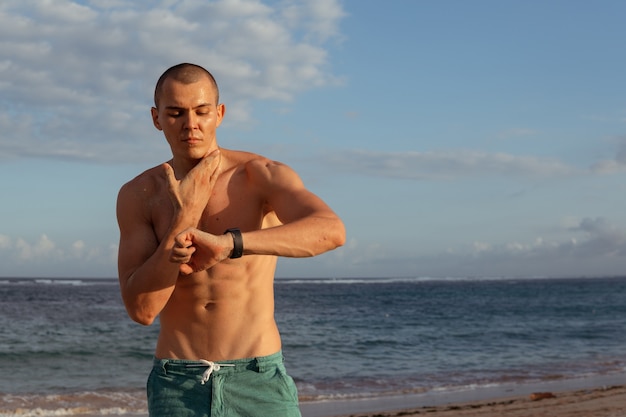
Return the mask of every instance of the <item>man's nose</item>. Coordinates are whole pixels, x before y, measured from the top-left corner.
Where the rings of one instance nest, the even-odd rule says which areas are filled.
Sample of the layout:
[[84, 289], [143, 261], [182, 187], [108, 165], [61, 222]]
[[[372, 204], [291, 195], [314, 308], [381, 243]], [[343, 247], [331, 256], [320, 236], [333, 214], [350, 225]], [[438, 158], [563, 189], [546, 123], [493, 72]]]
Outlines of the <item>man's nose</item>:
[[197, 114], [196, 116], [194, 112], [188, 112], [186, 115], [184, 122], [184, 128], [192, 130], [196, 128], [198, 119]]

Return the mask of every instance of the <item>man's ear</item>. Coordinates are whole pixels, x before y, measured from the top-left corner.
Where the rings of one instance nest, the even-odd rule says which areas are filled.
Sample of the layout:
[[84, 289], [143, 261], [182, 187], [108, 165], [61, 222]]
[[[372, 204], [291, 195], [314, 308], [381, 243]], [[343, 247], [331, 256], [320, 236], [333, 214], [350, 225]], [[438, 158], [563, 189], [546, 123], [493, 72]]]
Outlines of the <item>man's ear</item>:
[[226, 106], [222, 103], [221, 103], [217, 105], [217, 114], [216, 127], [218, 127], [221, 123], [226, 112]]
[[155, 128], [156, 128], [161, 131], [162, 129], [162, 127], [160, 125], [158, 118], [158, 110], [154, 107], [152, 107], [151, 110], [151, 115]]

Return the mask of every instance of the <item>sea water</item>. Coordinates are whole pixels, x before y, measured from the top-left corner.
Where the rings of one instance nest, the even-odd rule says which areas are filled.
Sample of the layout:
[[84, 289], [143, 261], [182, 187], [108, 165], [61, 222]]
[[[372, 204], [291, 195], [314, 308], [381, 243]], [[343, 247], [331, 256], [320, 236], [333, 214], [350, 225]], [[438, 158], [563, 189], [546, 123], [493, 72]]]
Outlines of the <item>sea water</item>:
[[[354, 279], [276, 280], [276, 317], [282, 336], [287, 369], [296, 381], [302, 401], [313, 401], [434, 392], [571, 379], [623, 373], [626, 369], [626, 278], [552, 279], [493, 279], [483, 278], [449, 279], [409, 278]], [[146, 327], [132, 322], [126, 315], [115, 279], [35, 279], [1, 278], [0, 289], [0, 415], [144, 415], [146, 411], [144, 387], [151, 365], [159, 323]]]

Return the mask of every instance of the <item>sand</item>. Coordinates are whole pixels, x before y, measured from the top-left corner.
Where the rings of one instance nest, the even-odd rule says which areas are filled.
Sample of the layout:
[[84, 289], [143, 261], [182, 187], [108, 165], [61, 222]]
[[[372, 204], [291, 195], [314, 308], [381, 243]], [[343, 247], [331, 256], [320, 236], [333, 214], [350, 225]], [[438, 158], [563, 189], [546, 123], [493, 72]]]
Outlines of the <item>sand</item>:
[[589, 389], [560, 392], [551, 392], [542, 399], [531, 399], [538, 396], [529, 395], [489, 400], [437, 406], [384, 412], [346, 414], [341, 417], [411, 417], [415, 416], [444, 417], [494, 417], [498, 416], [515, 417], [626, 417], [626, 386], [620, 385]]
[[[518, 391], [508, 396], [492, 396], [487, 399], [478, 399], [480, 395], [493, 395], [489, 392], [479, 394], [476, 390], [436, 397], [430, 396], [418, 398], [420, 406], [407, 406], [407, 398], [399, 397], [388, 397], [384, 399], [301, 404], [304, 417], [479, 417], [626, 417], [626, 385], [619, 384], [601, 385], [591, 388], [576, 388], [568, 390], [532, 391], [522, 394]], [[18, 396], [4, 405], [0, 400], [0, 417], [23, 415], [72, 415], [78, 417], [93, 417], [104, 415], [97, 401], [84, 407], [60, 408], [59, 400], [53, 396], [42, 397], [48, 402], [37, 404], [22, 404], [19, 400], [28, 400]], [[145, 411], [132, 414], [121, 413], [128, 417], [147, 417]], [[535, 399], [537, 393], [542, 393], [544, 398]], [[109, 410], [114, 416], [121, 410]], [[473, 398], [470, 402], [461, 398]], [[437, 400], [439, 405], [433, 405]]]

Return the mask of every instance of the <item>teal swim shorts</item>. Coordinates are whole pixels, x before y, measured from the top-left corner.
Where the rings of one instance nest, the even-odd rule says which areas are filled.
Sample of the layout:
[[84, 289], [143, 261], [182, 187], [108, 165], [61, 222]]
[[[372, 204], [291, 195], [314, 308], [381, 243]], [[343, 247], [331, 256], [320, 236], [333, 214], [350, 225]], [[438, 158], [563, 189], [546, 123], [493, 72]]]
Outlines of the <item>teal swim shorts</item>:
[[301, 417], [298, 404], [297, 390], [293, 380], [286, 372], [281, 351], [269, 356], [218, 362], [165, 359], [154, 359], [154, 365], [147, 382], [148, 406], [150, 417], [295, 417]]

